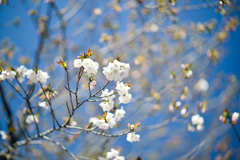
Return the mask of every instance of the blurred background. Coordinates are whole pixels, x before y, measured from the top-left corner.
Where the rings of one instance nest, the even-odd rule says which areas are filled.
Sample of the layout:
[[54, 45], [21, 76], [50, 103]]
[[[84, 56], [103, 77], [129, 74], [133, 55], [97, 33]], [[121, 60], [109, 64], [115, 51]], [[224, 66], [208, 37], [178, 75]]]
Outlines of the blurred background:
[[[76, 155], [82, 155], [93, 159], [104, 154], [112, 148], [121, 148], [121, 154], [127, 159], [135, 159], [139, 157], [146, 159], [240, 159], [239, 140], [231, 125], [222, 123], [218, 118], [226, 108], [232, 113], [240, 110], [239, 87], [240, 69], [239, 71], [240, 50], [239, 39], [240, 35], [239, 22], [240, 1], [234, 0], [154, 0], [59, 0], [52, 3], [41, 0], [2, 0], [0, 7], [0, 37], [1, 43], [0, 66], [5, 69], [18, 67], [23, 64], [29, 69], [36, 67], [49, 73], [50, 77], [48, 81], [59, 94], [51, 101], [59, 122], [63, 123], [63, 118], [68, 116], [66, 101], [69, 101], [68, 92], [65, 88], [67, 84], [65, 71], [55, 62], [61, 57], [67, 62], [70, 75], [70, 85], [73, 89], [76, 83], [78, 70], [73, 67], [73, 60], [90, 48], [96, 53], [91, 58], [99, 63], [100, 67], [96, 76], [97, 86], [93, 91], [100, 89], [107, 81], [101, 69], [120, 55], [122, 62], [130, 64], [131, 69], [128, 77], [122, 81], [132, 83], [130, 93], [134, 96], [130, 104], [123, 105], [126, 115], [116, 128], [105, 131], [110, 134], [118, 134], [127, 131], [127, 124], [142, 122], [136, 132], [141, 136], [140, 142], [130, 143], [126, 141], [126, 135], [114, 138], [102, 136], [84, 132], [78, 135], [73, 135], [63, 132], [53, 132], [49, 136], [65, 145], [66, 148]], [[1, 92], [4, 96], [0, 98], [0, 130], [9, 131], [6, 122], [8, 117], [3, 105], [4, 100], [8, 103], [13, 119], [14, 136], [19, 140], [24, 139], [17, 125], [17, 116], [22, 125], [25, 120], [24, 109], [26, 105], [25, 101], [12, 89], [10, 85], [3, 81], [1, 85]], [[64, 152], [57, 146], [48, 142], [39, 143], [20, 147], [14, 154], [21, 159], [70, 159], [69, 155]], [[102, 110], [98, 103], [87, 103], [77, 110], [73, 118], [77, 122], [77, 126], [85, 127], [88, 123], [90, 117], [95, 117], [103, 114]], [[39, 97], [36, 96], [41, 86], [36, 86], [34, 92], [31, 103], [34, 108], [34, 113], [39, 114], [39, 127], [42, 132], [52, 127], [50, 110], [38, 107]], [[188, 125], [191, 121], [191, 116], [197, 113], [204, 118], [204, 129], [200, 131], [188, 132]], [[80, 82], [78, 94], [81, 102], [88, 97], [88, 76], [83, 76]], [[192, 76], [187, 78], [180, 64], [191, 64]], [[181, 107], [173, 111], [169, 110], [169, 106], [176, 101], [181, 101]], [[25, 125], [31, 137], [37, 133], [34, 125]], [[197, 106], [204, 101], [208, 102], [206, 112]], [[181, 115], [181, 109], [189, 105], [187, 114]], [[115, 82], [110, 82], [107, 88], [111, 90], [115, 88]], [[25, 89], [30, 89], [26, 80], [22, 83]], [[13, 86], [19, 87], [16, 81], [12, 81]], [[235, 128], [240, 132], [239, 123]], [[0, 144], [0, 150], [5, 148]]]

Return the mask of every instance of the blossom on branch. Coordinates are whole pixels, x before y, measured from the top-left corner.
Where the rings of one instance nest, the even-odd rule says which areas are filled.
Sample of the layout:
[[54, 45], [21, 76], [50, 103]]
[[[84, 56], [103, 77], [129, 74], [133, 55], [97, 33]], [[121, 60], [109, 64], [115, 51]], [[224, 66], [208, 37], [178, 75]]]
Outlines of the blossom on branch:
[[93, 75], [96, 75], [97, 71], [99, 67], [99, 64], [88, 58], [84, 58], [83, 60], [81, 59], [75, 59], [74, 62], [74, 67], [77, 68], [84, 67], [84, 71], [87, 76], [89, 77]]
[[122, 106], [121, 109], [118, 109], [116, 110], [114, 118], [116, 122], [120, 121], [124, 116], [126, 112], [122, 109], [124, 108]]
[[136, 132], [130, 132], [132, 133], [128, 133], [127, 136], [126, 140], [132, 143], [133, 142], [141, 141], [140, 140], [140, 135], [136, 134], [134, 133]]
[[114, 60], [114, 62], [109, 62], [108, 66], [103, 68], [103, 73], [109, 81], [113, 81], [112, 80], [116, 81], [120, 81], [124, 78], [128, 76], [129, 71], [130, 67], [129, 64], [124, 63], [117, 61], [119, 60]]

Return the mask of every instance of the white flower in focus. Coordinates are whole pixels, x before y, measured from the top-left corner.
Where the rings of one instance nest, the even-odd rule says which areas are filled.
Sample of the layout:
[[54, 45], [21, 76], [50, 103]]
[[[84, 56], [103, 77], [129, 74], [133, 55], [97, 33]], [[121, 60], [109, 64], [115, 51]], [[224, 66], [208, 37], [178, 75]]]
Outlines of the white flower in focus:
[[50, 78], [47, 72], [43, 72], [42, 70], [38, 70], [37, 73], [38, 81], [40, 81], [42, 83], [46, 83], [48, 78]]
[[119, 82], [117, 82], [116, 90], [118, 90], [118, 94], [121, 96], [123, 96], [123, 95], [128, 93], [128, 90], [130, 90], [130, 87], [126, 85], [122, 82], [117, 81]]
[[1, 131], [0, 129], [0, 134], [3, 140], [6, 140], [8, 138], [6, 132], [5, 131]]
[[120, 81], [128, 75], [130, 67], [129, 64], [124, 63], [117, 61], [119, 60], [114, 60], [114, 62], [109, 62], [108, 66], [103, 68], [103, 73], [109, 81], [113, 81], [112, 80], [116, 81]]
[[[121, 65], [120, 76], [124, 78], [127, 77], [129, 73], [130, 65], [125, 63], [121, 63]], [[123, 79], [119, 80], [120, 81]]]
[[34, 70], [30, 69], [28, 69], [26, 73], [27, 78], [28, 78], [30, 83], [37, 83], [38, 82], [38, 78], [37, 75]]
[[96, 117], [92, 117], [89, 119], [89, 123], [91, 123], [95, 126], [99, 124], [98, 123], [99, 119]]
[[132, 142], [130, 143], [140, 141], [140, 135], [136, 134], [133, 132], [129, 133], [127, 135], [127, 141]]
[[[103, 73], [106, 77], [106, 79], [110, 81], [114, 80], [114, 75], [113, 70], [112, 70], [108, 67], [104, 67], [103, 69]], [[111, 63], [111, 62], [110, 61], [110, 63]]]
[[238, 112], [234, 112], [232, 115], [232, 120], [233, 122], [237, 122], [239, 118], [239, 113]]
[[110, 152], [107, 152], [106, 158], [109, 159], [115, 158], [115, 157], [119, 156], [119, 151], [112, 148]]
[[109, 112], [107, 112], [106, 119], [108, 122], [109, 127], [112, 128], [113, 128], [114, 125], [116, 125], [116, 122], [114, 118], [112, 117], [115, 115]]
[[75, 59], [74, 62], [74, 64], [73, 64], [75, 68], [80, 68], [82, 65], [82, 60], [80, 59]]
[[34, 122], [34, 117], [35, 119], [37, 124], [39, 121], [36, 115], [32, 116], [34, 115], [28, 115], [26, 118], [25, 122], [28, 124], [30, 124]]
[[132, 98], [132, 94], [125, 94], [124, 96], [120, 96], [119, 99], [119, 104], [124, 103], [122, 104], [126, 104], [130, 102]]
[[108, 120], [108, 124], [110, 128], [113, 128], [116, 124], [116, 122], [114, 118], [109, 118]]
[[202, 78], [195, 84], [194, 89], [198, 91], [203, 91], [204, 92], [208, 90], [209, 88], [209, 83], [204, 79]]
[[96, 62], [95, 62], [92, 60], [88, 58], [84, 58], [86, 59], [83, 59], [82, 66], [84, 67], [84, 71], [89, 78], [91, 75], [95, 75], [96, 74], [99, 67], [99, 64]]
[[106, 116], [106, 120], [107, 120], [114, 117], [114, 114], [113, 113], [107, 112]]
[[105, 121], [106, 120], [98, 120], [98, 125], [100, 129], [106, 130], [110, 127], [109, 126]]
[[[104, 97], [102, 99], [106, 100], [107, 102], [107, 100], [112, 101], [113, 101], [113, 98], [115, 98], [114, 91], [112, 90], [111, 89], [110, 93], [108, 89], [106, 89], [102, 91], [102, 93], [101, 97]], [[111, 96], [110, 97], [110, 95], [111, 95]]]
[[102, 107], [103, 111], [106, 112], [107, 112], [113, 109], [114, 105], [114, 101], [104, 101], [106, 102], [102, 102], [98, 105], [101, 107]]
[[122, 109], [124, 108], [122, 106], [121, 109], [117, 109], [115, 113], [115, 116], [114, 117], [116, 122], [120, 121], [124, 116], [126, 112]]
[[38, 102], [38, 106], [40, 107], [44, 107], [42, 108], [48, 109], [48, 103], [45, 101], [41, 101], [43, 102]]

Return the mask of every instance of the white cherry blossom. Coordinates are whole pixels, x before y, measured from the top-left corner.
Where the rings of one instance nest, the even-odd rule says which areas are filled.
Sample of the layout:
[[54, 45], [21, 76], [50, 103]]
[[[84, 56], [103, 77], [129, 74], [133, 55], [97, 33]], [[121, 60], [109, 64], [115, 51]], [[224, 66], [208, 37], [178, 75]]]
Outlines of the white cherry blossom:
[[116, 122], [120, 121], [124, 116], [126, 112], [122, 109], [124, 108], [122, 106], [121, 109], [117, 109], [115, 113], [115, 116], [114, 117]]
[[109, 159], [111, 159], [115, 157], [119, 156], [119, 151], [112, 148], [110, 152], [107, 152], [106, 158]]
[[123, 95], [125, 96], [121, 96], [120, 95], [119, 100], [120, 105], [121, 103], [126, 104], [130, 102], [132, 98], [132, 94], [128, 94], [130, 93]]
[[114, 118], [109, 118], [108, 120], [108, 124], [110, 128], [113, 128], [116, 124], [116, 122]]
[[100, 129], [106, 130], [110, 127], [109, 126], [105, 121], [106, 120], [98, 120], [98, 125]]
[[133, 142], [141, 141], [140, 140], [140, 135], [136, 134], [133, 132], [129, 133], [128, 132], [126, 140], [132, 143]]
[[125, 95], [123, 94], [128, 94], [128, 92], [130, 89], [130, 87], [122, 82], [117, 81], [119, 82], [117, 82], [116, 90], [118, 90], [118, 94], [121, 96]]
[[75, 59], [74, 62], [74, 64], [73, 64], [75, 68], [80, 68], [82, 65], [82, 60], [80, 59]]
[[28, 69], [26, 73], [27, 78], [28, 78], [30, 83], [37, 83], [38, 82], [38, 78], [37, 75], [33, 69]]
[[[107, 102], [107, 100], [112, 101], [113, 101], [113, 98], [115, 98], [114, 91], [112, 90], [111, 89], [110, 93], [108, 89], [106, 89], [102, 91], [101, 97], [104, 97], [102, 99], [106, 100]], [[111, 95], [111, 96], [110, 97], [110, 95]]]
[[86, 59], [83, 59], [82, 66], [84, 67], [84, 71], [89, 78], [91, 75], [95, 75], [96, 74], [99, 67], [99, 64], [96, 62], [95, 62], [92, 60], [88, 58], [84, 58]]
[[38, 82], [39, 81], [42, 83], [46, 83], [48, 78], [50, 78], [47, 72], [43, 72], [42, 70], [38, 70], [37, 73]]
[[108, 66], [103, 68], [103, 73], [109, 81], [113, 81], [112, 80], [116, 81], [120, 81], [128, 75], [130, 67], [129, 64], [124, 63], [117, 61], [119, 60], [114, 60], [114, 62], [109, 62]]
[[104, 101], [106, 102], [102, 102], [98, 105], [101, 107], [102, 107], [103, 111], [106, 112], [107, 112], [113, 109], [114, 105], [114, 101]]

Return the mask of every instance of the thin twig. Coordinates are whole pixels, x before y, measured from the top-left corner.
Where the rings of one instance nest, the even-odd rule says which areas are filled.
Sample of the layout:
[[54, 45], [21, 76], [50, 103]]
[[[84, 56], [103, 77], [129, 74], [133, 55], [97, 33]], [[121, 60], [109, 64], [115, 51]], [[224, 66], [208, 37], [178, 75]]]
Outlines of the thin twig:
[[53, 143], [57, 145], [66, 152], [72, 157], [74, 158], [72, 159], [78, 160], [78, 159], [74, 154], [67, 150], [67, 148], [58, 142], [46, 136], [43, 136], [42, 138]]

